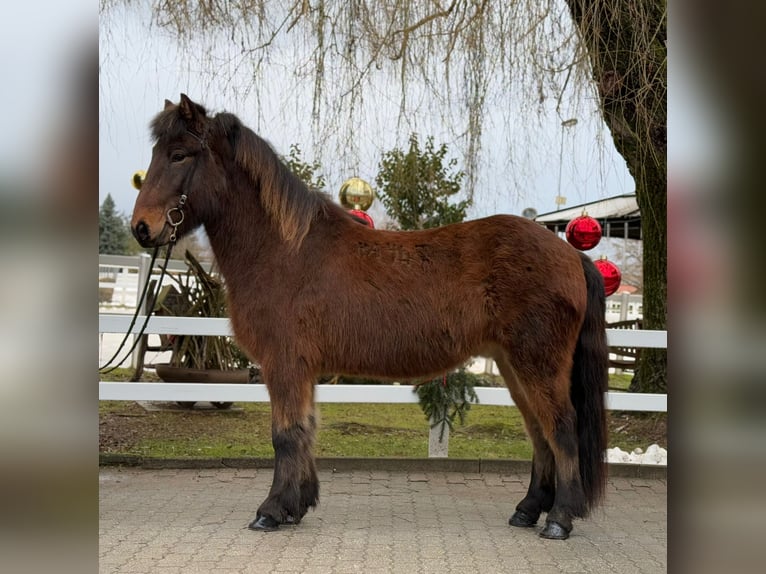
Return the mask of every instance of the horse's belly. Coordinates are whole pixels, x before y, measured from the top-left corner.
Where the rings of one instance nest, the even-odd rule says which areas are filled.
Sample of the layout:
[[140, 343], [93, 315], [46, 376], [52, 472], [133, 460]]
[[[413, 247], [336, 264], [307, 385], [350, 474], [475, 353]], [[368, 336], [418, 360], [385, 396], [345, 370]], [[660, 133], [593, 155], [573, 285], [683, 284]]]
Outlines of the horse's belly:
[[325, 368], [328, 373], [396, 379], [408, 379], [432, 377], [458, 367], [472, 357], [472, 350], [464, 342], [460, 342], [442, 333], [427, 337], [408, 337], [402, 334], [392, 333], [367, 341], [352, 338], [340, 345], [330, 345], [324, 358]]

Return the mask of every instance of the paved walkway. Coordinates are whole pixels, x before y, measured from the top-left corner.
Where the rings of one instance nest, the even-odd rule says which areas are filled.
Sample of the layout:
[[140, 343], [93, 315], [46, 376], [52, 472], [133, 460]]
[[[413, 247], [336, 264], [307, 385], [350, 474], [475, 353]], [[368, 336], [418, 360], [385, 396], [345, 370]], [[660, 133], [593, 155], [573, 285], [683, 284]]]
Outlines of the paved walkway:
[[664, 573], [667, 569], [667, 481], [631, 478], [610, 478], [605, 505], [588, 520], [578, 521], [568, 541], [548, 541], [537, 537], [537, 529], [519, 529], [506, 525], [511, 512], [526, 490], [527, 476], [484, 473], [375, 471], [320, 471], [321, 503], [300, 525], [271, 533], [254, 532], [245, 528], [271, 484], [271, 469], [145, 470], [105, 467], [100, 470], [100, 573], [192, 574], [279, 573], [339, 574], [361, 572], [366, 574], [491, 573], [537, 574], [568, 573]]

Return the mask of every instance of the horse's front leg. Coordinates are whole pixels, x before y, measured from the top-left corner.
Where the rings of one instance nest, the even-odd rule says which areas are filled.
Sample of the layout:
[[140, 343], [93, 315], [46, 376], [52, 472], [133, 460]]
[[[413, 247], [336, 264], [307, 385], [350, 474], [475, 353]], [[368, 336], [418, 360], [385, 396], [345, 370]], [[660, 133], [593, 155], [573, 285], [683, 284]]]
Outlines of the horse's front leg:
[[317, 506], [319, 495], [319, 485], [313, 452], [316, 430], [316, 419], [314, 409], [314, 381], [310, 380], [290, 385], [280, 384], [280, 378], [266, 379], [272, 407], [272, 442], [275, 454], [275, 462], [273, 482], [268, 496], [258, 509], [256, 518], [248, 525], [252, 530], [274, 531], [282, 524], [298, 524], [311, 506]]

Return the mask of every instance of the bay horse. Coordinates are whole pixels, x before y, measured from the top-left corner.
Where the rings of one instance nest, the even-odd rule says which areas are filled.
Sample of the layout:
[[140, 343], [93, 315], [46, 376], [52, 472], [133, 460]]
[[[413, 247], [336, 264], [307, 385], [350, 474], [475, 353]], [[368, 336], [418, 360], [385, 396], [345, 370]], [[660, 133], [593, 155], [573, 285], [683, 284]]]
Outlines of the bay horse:
[[360, 224], [326, 195], [309, 189], [283, 164], [271, 146], [229, 112], [212, 115], [182, 93], [178, 105], [169, 101], [150, 124], [154, 143], [151, 161], [135, 205], [130, 227], [142, 247], [162, 246], [203, 225], [227, 286], [230, 318], [237, 343], [260, 368], [270, 396], [275, 464], [272, 485], [249, 528], [267, 531], [298, 522], [318, 503], [319, 486], [313, 450], [316, 428], [314, 389], [318, 376], [338, 374], [404, 380], [434, 378], [479, 355], [493, 357], [523, 418], [534, 448], [530, 486], [508, 522], [513, 526], [534, 527], [543, 511], [547, 514], [541, 537], [566, 540], [574, 518], [583, 517], [600, 501], [605, 484], [606, 419], [604, 405], [608, 364], [605, 328], [605, 298], [602, 277], [589, 258], [540, 225], [522, 217], [502, 215], [420, 231], [375, 230]]

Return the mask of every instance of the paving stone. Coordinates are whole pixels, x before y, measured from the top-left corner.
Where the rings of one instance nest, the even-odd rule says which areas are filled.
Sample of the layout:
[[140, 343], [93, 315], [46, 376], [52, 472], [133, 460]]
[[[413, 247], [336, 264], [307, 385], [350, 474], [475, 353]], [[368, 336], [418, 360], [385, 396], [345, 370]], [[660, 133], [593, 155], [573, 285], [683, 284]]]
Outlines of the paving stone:
[[544, 522], [544, 515], [535, 528], [521, 529], [507, 526], [507, 520], [528, 486], [528, 477], [490, 473], [386, 471], [320, 472], [321, 504], [296, 527], [284, 527], [273, 533], [253, 532], [245, 528], [269, 489], [273, 473], [268, 469], [143, 469], [104, 467], [100, 471], [100, 574], [171, 574], [184, 573], [227, 574], [255, 572], [337, 574], [398, 572], [415, 574], [465, 572], [540, 574], [559, 572], [577, 573], [659, 574], [667, 571], [667, 483], [663, 480], [612, 477], [609, 481], [604, 505], [587, 520], [576, 520], [571, 538], [565, 542], [543, 540], [537, 535]]

